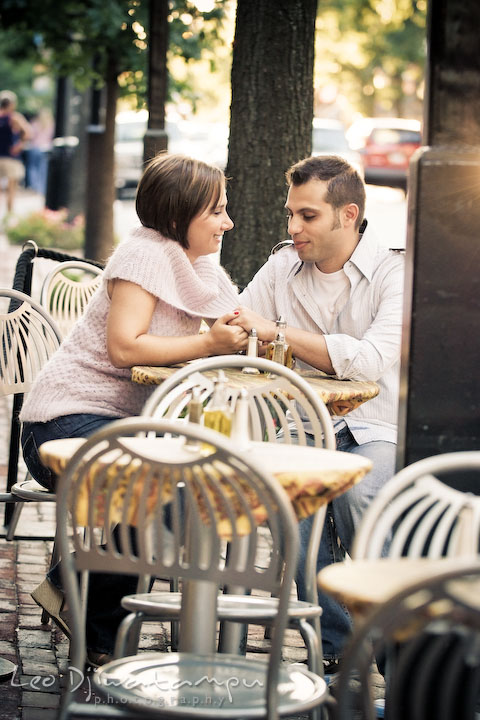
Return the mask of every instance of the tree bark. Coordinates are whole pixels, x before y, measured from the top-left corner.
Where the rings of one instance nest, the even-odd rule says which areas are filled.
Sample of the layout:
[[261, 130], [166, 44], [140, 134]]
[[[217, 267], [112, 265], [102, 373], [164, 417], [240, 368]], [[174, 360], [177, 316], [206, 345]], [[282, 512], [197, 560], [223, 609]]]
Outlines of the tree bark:
[[317, 0], [238, 0], [231, 77], [232, 90], [229, 151], [226, 173], [229, 178], [229, 210], [236, 227], [225, 236], [221, 260], [236, 282], [243, 288], [265, 261], [273, 245], [287, 238], [284, 204], [286, 196], [285, 172], [290, 165], [310, 154], [312, 133], [314, 46]]
[[149, 116], [148, 127], [144, 140], [144, 161], [146, 162], [160, 152], [167, 150], [168, 142], [167, 134], [165, 130], [165, 105], [167, 97], [168, 78], [167, 63], [167, 56], [169, 32], [168, 15], [169, 9], [168, 0], [150, 0], [149, 27], [149, 48], [148, 99]]
[[118, 90], [116, 69], [112, 61], [108, 68], [106, 82], [106, 100], [105, 125], [93, 124], [88, 127], [87, 183], [85, 257], [101, 262], [105, 262], [113, 250], [114, 244], [114, 226], [113, 205], [115, 197], [114, 170], [114, 144], [116, 107]]

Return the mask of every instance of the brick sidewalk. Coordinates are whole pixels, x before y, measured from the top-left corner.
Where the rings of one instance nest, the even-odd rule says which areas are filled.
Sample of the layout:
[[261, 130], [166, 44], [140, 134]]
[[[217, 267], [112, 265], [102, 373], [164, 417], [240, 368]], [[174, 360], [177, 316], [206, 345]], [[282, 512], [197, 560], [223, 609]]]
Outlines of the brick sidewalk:
[[[48, 565], [52, 542], [39, 540], [15, 540], [9, 543], [0, 538], [0, 655], [18, 665], [13, 680], [4, 682], [1, 686], [2, 701], [0, 715], [3, 720], [56, 720], [61, 688], [68, 671], [68, 639], [53, 624], [41, 625], [41, 611], [30, 596], [30, 591], [44, 579]], [[147, 623], [144, 627], [140, 642], [140, 649], [145, 651], [156, 649], [167, 652], [169, 648], [169, 623]], [[284, 658], [290, 662], [302, 661], [307, 656], [302, 641], [297, 631], [287, 631]], [[267, 644], [263, 636], [263, 628], [250, 627], [248, 649], [252, 656], [265, 653]], [[38, 504], [29, 503], [25, 507], [20, 520], [19, 529], [33, 521], [38, 522], [44, 510], [53, 504]], [[88, 702], [94, 701], [88, 696], [88, 678], [79, 691], [79, 697]], [[53, 531], [53, 517], [41, 519], [45, 530], [47, 525]], [[162, 583], [158, 583], [158, 589], [162, 589]], [[163, 582], [163, 590], [168, 586]]]

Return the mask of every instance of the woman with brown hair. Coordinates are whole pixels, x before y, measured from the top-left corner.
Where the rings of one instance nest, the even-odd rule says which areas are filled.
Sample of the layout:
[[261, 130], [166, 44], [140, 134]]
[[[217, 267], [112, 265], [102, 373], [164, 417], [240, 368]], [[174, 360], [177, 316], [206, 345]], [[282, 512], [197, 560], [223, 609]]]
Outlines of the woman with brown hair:
[[[131, 237], [118, 246], [107, 263], [101, 285], [91, 300], [86, 311], [39, 375], [23, 406], [21, 417], [23, 423], [22, 446], [25, 461], [33, 477], [45, 487], [54, 490], [55, 476], [39, 461], [38, 446], [50, 439], [87, 436], [113, 420], [139, 414], [152, 388], [135, 384], [129, 379], [132, 365], [169, 365], [211, 355], [236, 353], [246, 347], [248, 335], [241, 327], [228, 325], [237, 304], [237, 290], [226, 273], [211, 256], [219, 250], [224, 233], [234, 226], [227, 213], [225, 176], [219, 168], [185, 156], [163, 154], [154, 158], [146, 168], [137, 189], [136, 208], [141, 226], [133, 231]], [[135, 578], [125, 578], [125, 586], [106, 589], [93, 586], [101, 579], [92, 577], [88, 606], [87, 641], [90, 659], [98, 664], [112, 652], [115, 633], [123, 614], [119, 604], [122, 596], [135, 590]], [[58, 574], [54, 572], [31, 594], [64, 631], [68, 632]], [[202, 318], [211, 326], [208, 332], [199, 334]]]

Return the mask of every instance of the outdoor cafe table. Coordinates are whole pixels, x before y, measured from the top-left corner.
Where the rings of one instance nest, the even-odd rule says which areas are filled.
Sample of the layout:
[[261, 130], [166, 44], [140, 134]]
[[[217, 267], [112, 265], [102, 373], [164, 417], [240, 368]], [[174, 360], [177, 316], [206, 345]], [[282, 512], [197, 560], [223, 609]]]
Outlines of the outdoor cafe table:
[[[366, 401], [377, 396], [379, 391], [378, 385], [372, 381], [342, 380], [316, 370], [301, 370], [294, 370], [308, 382], [327, 406], [331, 415], [343, 416], [353, 410]], [[135, 383], [147, 385], [159, 385], [184, 364], [162, 367], [158, 366], [135, 366], [131, 368], [131, 378]], [[266, 376], [247, 374], [237, 369], [227, 368], [224, 371], [229, 385], [235, 388], [250, 387], [263, 384]], [[216, 371], [206, 371], [202, 373], [209, 377], [216, 377]]]
[[[304, 518], [316, 512], [320, 507], [347, 490], [361, 480], [371, 468], [371, 460], [355, 454], [321, 448], [261, 442], [251, 442], [248, 449], [248, 454], [252, 461], [263, 467], [280, 482], [290, 499], [298, 518]], [[40, 446], [39, 451], [43, 463], [59, 476], [65, 468], [69, 460], [86, 440], [79, 438], [51, 440]], [[184, 452], [182, 438], [145, 437], [136, 437], [128, 439], [133, 450], [135, 442], [149, 458], [161, 460], [162, 458], [182, 462]], [[204, 627], [207, 606], [194, 595], [195, 608], [188, 620], [190, 625], [184, 628], [183, 639], [196, 638], [199, 628]], [[210, 652], [215, 641], [211, 638], [197, 638], [195, 648], [184, 645], [179, 649]], [[217, 516], [217, 523], [221, 524], [222, 518]], [[192, 457], [190, 449], [187, 457]], [[215, 596], [217, 591], [214, 587]]]

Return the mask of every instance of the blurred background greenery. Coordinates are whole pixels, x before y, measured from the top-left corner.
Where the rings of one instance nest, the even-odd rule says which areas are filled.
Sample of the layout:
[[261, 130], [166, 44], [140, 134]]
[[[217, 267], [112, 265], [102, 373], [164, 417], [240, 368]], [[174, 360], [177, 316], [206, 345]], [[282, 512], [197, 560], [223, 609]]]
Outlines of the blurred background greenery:
[[[319, 0], [316, 25], [314, 82], [315, 115], [338, 118], [348, 125], [360, 114], [366, 116], [388, 115], [421, 118], [424, 86], [426, 0]], [[184, 117], [196, 116], [215, 121], [228, 121], [230, 98], [230, 75], [232, 43], [234, 35], [236, 0], [172, 0], [169, 4], [169, 103]], [[85, 56], [69, 42], [57, 42], [57, 57], [53, 57], [48, 35], [42, 36], [44, 20], [37, 22], [38, 30], [19, 25], [12, 31], [5, 23], [10, 11], [18, 16], [19, 1], [4, 0], [0, 16], [3, 20], [0, 32], [0, 88], [13, 89], [19, 96], [19, 111], [33, 113], [43, 107], [52, 108], [55, 94], [55, 80], [60, 67], [69, 68], [74, 61], [78, 63], [72, 74], [79, 87], [87, 87], [91, 81], [91, 71], [85, 64]], [[132, 67], [119, 74], [120, 98], [119, 109], [123, 110], [146, 106], [147, 49], [146, 34], [148, 1], [114, 0], [84, 3], [69, 1], [61, 3], [62, 13], [75, 17], [82, 5], [89, 7], [92, 28], [99, 26], [98, 13], [113, 26], [117, 16], [121, 28], [123, 9], [135, 8], [135, 20], [131, 26], [135, 51], [126, 56]], [[30, 17], [59, 16], [59, 3], [50, 1], [29, 0]]]

